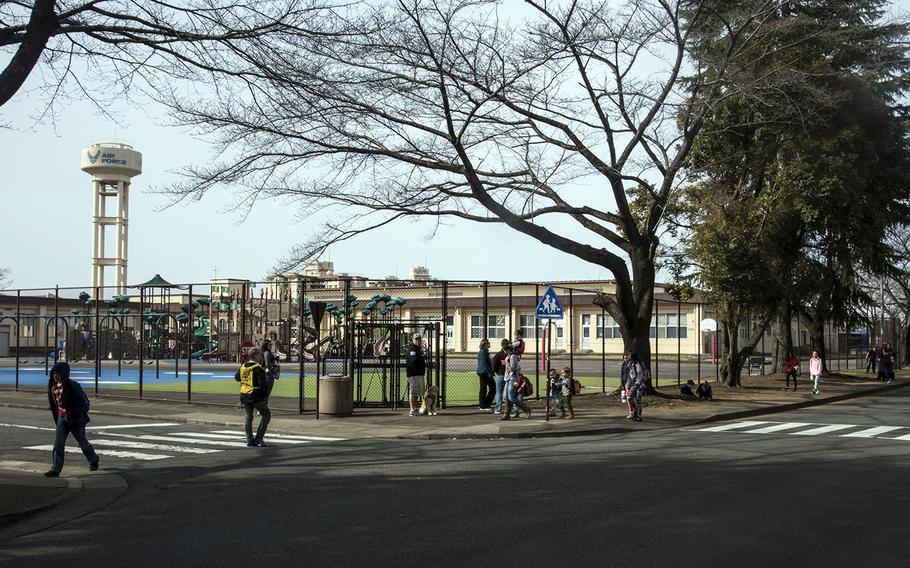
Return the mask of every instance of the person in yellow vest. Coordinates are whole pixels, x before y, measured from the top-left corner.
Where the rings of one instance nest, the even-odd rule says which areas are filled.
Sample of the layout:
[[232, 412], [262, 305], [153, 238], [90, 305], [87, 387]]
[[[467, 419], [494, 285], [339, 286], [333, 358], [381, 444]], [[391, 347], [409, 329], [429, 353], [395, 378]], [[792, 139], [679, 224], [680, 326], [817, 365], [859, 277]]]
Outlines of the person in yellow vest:
[[[264, 447], [268, 446], [263, 439], [272, 415], [267, 405], [268, 387], [265, 371], [259, 361], [261, 353], [258, 348], [253, 347], [249, 351], [247, 361], [243, 363], [235, 375], [235, 380], [240, 381], [240, 399], [246, 413], [245, 426], [245, 432], [247, 440], [247, 446], [255, 446]], [[261, 416], [255, 439], [252, 434], [252, 426], [254, 410], [258, 410]]]

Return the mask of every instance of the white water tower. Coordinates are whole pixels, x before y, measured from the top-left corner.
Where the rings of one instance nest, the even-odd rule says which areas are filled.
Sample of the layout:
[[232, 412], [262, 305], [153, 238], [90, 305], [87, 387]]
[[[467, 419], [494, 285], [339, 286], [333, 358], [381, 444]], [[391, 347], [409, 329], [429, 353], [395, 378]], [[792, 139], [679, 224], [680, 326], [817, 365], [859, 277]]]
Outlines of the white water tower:
[[[115, 269], [116, 294], [126, 294], [127, 282], [127, 265], [129, 189], [132, 177], [139, 175], [142, 170], [142, 155], [125, 143], [95, 143], [81, 152], [81, 169], [93, 176], [94, 207], [93, 230], [92, 287], [104, 287], [105, 268], [111, 266]], [[117, 246], [115, 256], [109, 256], [105, 246], [105, 233], [108, 226], [115, 227]], [[111, 216], [108, 212], [108, 199], [116, 199], [116, 214]], [[102, 291], [102, 297], [107, 294]]]

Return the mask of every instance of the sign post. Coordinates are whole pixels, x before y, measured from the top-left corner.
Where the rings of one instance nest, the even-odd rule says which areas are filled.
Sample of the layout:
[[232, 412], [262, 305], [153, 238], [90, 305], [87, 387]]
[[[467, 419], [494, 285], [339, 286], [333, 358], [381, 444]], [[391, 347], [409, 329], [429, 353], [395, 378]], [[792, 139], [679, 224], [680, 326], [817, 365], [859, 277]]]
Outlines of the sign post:
[[[564, 319], [564, 311], [560, 302], [552, 286], [548, 286], [546, 291], [539, 301], [536, 310], [536, 316], [537, 320], [547, 320], [547, 326], [544, 336], [544, 344], [548, 345], [552, 341], [549, 324], [554, 320], [560, 320]], [[550, 406], [549, 361], [548, 356], [544, 366], [547, 373], [546, 400], [546, 421], [549, 421], [549, 417], [551, 410]], [[541, 350], [541, 359], [545, 357], [543, 348]], [[538, 345], [540, 349], [542, 342], [538, 337]]]

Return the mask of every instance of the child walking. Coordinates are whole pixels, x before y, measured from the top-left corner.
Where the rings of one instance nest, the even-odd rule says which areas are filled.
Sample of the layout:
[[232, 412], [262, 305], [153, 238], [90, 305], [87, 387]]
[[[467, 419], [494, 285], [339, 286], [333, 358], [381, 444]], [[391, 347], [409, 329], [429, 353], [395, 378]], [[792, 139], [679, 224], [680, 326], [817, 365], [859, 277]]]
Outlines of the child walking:
[[575, 392], [575, 380], [571, 375], [571, 369], [565, 366], [562, 370], [562, 379], [559, 383], [561, 388], [560, 409], [561, 413], [560, 418], [572, 420], [575, 417], [572, 405], [572, 398]]
[[820, 386], [819, 382], [823, 367], [823, 362], [817, 351], [813, 351], [810, 360], [810, 371], [813, 381], [813, 394], [819, 394], [820, 390]]
[[557, 410], [560, 404], [560, 397], [561, 391], [559, 374], [556, 369], [550, 369], [548, 372], [548, 379], [549, 409], [549, 416], [553, 417], [557, 416]]

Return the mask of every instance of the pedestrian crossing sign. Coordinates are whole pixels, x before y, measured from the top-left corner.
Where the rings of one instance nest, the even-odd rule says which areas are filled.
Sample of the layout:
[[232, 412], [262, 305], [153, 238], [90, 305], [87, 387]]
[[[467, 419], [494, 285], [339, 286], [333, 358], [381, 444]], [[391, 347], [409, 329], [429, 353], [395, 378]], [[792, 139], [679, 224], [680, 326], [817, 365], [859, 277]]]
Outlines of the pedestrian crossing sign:
[[537, 319], [545, 319], [562, 320], [564, 316], [563, 308], [551, 285], [547, 290], [537, 305], [536, 314]]

